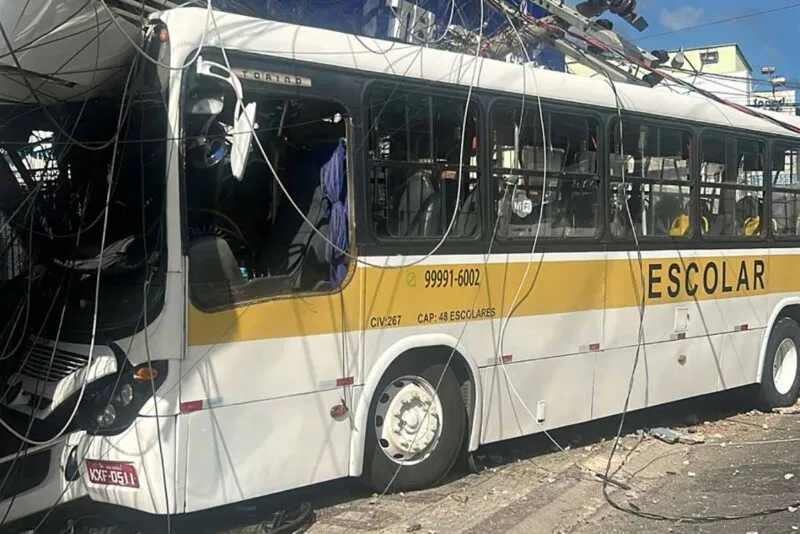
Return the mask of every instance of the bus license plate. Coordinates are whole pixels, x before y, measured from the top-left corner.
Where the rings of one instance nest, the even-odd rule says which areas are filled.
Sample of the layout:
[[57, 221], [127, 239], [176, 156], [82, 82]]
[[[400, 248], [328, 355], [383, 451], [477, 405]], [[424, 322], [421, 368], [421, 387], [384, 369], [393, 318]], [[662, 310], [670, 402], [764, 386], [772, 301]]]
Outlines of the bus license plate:
[[86, 464], [89, 481], [94, 484], [110, 485], [133, 488], [139, 488], [139, 483], [136, 470], [133, 464], [118, 462], [86, 460]]

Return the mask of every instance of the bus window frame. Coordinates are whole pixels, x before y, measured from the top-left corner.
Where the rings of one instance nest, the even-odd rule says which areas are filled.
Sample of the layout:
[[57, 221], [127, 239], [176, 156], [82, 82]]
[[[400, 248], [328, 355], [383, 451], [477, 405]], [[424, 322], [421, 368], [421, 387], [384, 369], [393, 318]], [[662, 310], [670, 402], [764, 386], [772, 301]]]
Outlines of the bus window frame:
[[[442, 240], [444, 234], [427, 237], [404, 237], [382, 236], [375, 229], [376, 219], [373, 212], [370, 196], [370, 184], [372, 180], [372, 170], [380, 160], [373, 160], [369, 156], [372, 141], [371, 98], [374, 91], [387, 90], [393, 93], [411, 89], [408, 94], [423, 94], [427, 96], [467, 100], [468, 88], [463, 86], [460, 90], [434, 82], [422, 80], [375, 76], [365, 82], [361, 98], [361, 121], [362, 127], [360, 152], [363, 183], [362, 201], [364, 206], [362, 216], [368, 225], [365, 231], [371, 242], [367, 244], [369, 249], [380, 253], [409, 254], [412, 249], [419, 249], [421, 244], [428, 251], [432, 245]], [[440, 253], [450, 245], [455, 244], [460, 247], [479, 244], [486, 239], [485, 219], [487, 190], [484, 165], [485, 137], [484, 132], [487, 119], [486, 108], [479, 92], [473, 90], [469, 103], [475, 107], [478, 125], [476, 132], [478, 144], [476, 173], [478, 177], [478, 231], [472, 236], [454, 236], [452, 229], [445, 239]], [[466, 166], [461, 175], [472, 173], [472, 167]], [[390, 162], [398, 167], [403, 167], [403, 161]], [[452, 218], [452, 214], [446, 220], [448, 226]], [[415, 166], [424, 164], [409, 163]], [[462, 203], [466, 196], [461, 196]]]
[[[697, 155], [695, 164], [697, 185], [695, 195], [695, 201], [699, 217], [700, 195], [702, 187], [716, 187], [738, 191], [746, 190], [763, 192], [764, 197], [762, 211], [762, 220], [767, 213], [771, 218], [771, 206], [767, 205], [769, 192], [767, 174], [770, 165], [769, 138], [744, 129], [730, 129], [713, 126], [698, 127], [697, 140], [695, 150]], [[733, 139], [754, 141], [760, 143], [764, 149], [765, 163], [762, 172], [762, 187], [736, 184], [716, 184], [712, 182], [703, 182], [700, 178], [702, 140], [706, 135], [717, 136], [723, 139], [728, 143]], [[767, 240], [768, 234], [762, 222], [761, 234], [756, 237], [749, 237], [724, 235], [720, 236], [710, 236], [702, 233], [698, 235], [699, 241], [709, 248], [716, 248], [721, 244], [730, 245], [736, 243], [738, 248], [756, 248], [763, 247]], [[721, 248], [730, 248], [729, 245]]]
[[[800, 188], [794, 190], [784, 187], [775, 187], [771, 176], [772, 170], [773, 156], [776, 145], [780, 147], [795, 146], [800, 154], [800, 138], [773, 136], [768, 141], [768, 168], [766, 172], [765, 181], [767, 189], [766, 197], [767, 196], [769, 219], [770, 223], [773, 218], [773, 193], [789, 193], [796, 194], [800, 199]], [[800, 241], [800, 233], [787, 235], [779, 235], [775, 233], [772, 225], [768, 224], [768, 238], [774, 246], [783, 247], [792, 246], [792, 242]], [[798, 184], [800, 184], [800, 167], [796, 171], [798, 178]]]
[[[320, 99], [340, 106], [346, 111], [345, 131], [348, 147], [346, 154], [346, 172], [348, 227], [348, 260], [346, 273], [337, 287], [320, 291], [300, 291], [268, 295], [247, 299], [236, 300], [221, 305], [205, 306], [198, 302], [190, 288], [187, 274], [185, 282], [187, 299], [192, 307], [204, 313], [218, 313], [279, 300], [341, 296], [354, 279], [357, 268], [358, 244], [356, 198], [358, 184], [357, 173], [361, 171], [354, 153], [361, 151], [352, 149], [360, 139], [357, 124], [358, 112], [351, 103], [332, 97], [318, 86], [291, 89], [280, 85], [268, 85], [250, 80], [242, 80], [243, 90], [247, 93], [291, 98]], [[188, 92], [197, 78], [195, 72], [190, 70], [182, 75], [179, 91], [179, 110], [176, 129], [179, 133], [179, 170], [181, 238], [181, 248], [186, 268], [190, 269], [188, 254], [189, 233], [188, 222], [188, 205], [186, 196], [187, 178], [184, 119], [185, 102]], [[247, 68], [269, 72], [270, 65], [276, 65], [276, 70], [317, 79], [330, 74], [324, 66], [296, 60], [288, 60], [258, 53], [237, 51], [226, 51], [231, 67]], [[224, 58], [216, 47], [208, 47], [201, 52], [205, 59], [224, 63]], [[187, 57], [193, 57], [197, 50], [190, 50]], [[341, 71], [333, 70], [334, 74], [343, 75]]]
[[[494, 124], [493, 115], [497, 106], [504, 106], [521, 108], [524, 102], [526, 115], [530, 113], [534, 115], [538, 127], [540, 105], [543, 114], [551, 113], [596, 120], [599, 153], [607, 145], [607, 126], [608, 118], [601, 108], [580, 104], [571, 106], [555, 101], [539, 99], [534, 95], [514, 96], [504, 95], [494, 97], [488, 102], [486, 115], [487, 119], [484, 131], [486, 139], [484, 143], [487, 153], [484, 164], [484, 170], [489, 178], [486, 183], [488, 204], [487, 212], [490, 228], [494, 227], [497, 216], [496, 202], [499, 200], [495, 193], [494, 182], [495, 168], [492, 163], [490, 148]], [[608, 234], [604, 204], [606, 198], [607, 162], [597, 157], [596, 175], [599, 183], [598, 200], [598, 212], [599, 220], [593, 236], [567, 237], [538, 236], [537, 248], [542, 245], [542, 250], [552, 249], [577, 250], [594, 250], [603, 242]], [[498, 235], [494, 239], [502, 245], [502, 249], [512, 252], [527, 251], [531, 249], [530, 239]], [[532, 175], [536, 171], [523, 171], [523, 174]]]
[[[696, 242], [701, 232], [696, 232], [702, 222], [698, 212], [699, 202], [699, 164], [698, 160], [699, 134], [700, 129], [691, 123], [687, 124], [664, 117], [632, 112], [622, 111], [623, 131], [625, 126], [625, 121], [637, 121], [659, 129], [682, 131], [689, 134], [692, 145], [689, 157], [689, 175], [688, 180], [656, 180], [640, 177], [632, 177], [629, 183], [650, 184], [659, 183], [689, 187], [689, 211], [690, 229], [688, 235], [678, 239], [668, 235], [637, 235], [636, 239], [614, 236], [611, 230], [611, 180], [609, 156], [611, 152], [605, 153], [602, 159], [604, 164], [604, 191], [605, 195], [604, 208], [604, 219], [608, 244], [616, 246], [629, 246], [639, 241], [643, 244], [657, 246], [664, 243], [670, 243], [677, 248], [686, 248]], [[604, 126], [607, 146], [611, 142], [612, 134], [611, 128], [617, 126], [621, 116], [617, 113], [610, 113]]]

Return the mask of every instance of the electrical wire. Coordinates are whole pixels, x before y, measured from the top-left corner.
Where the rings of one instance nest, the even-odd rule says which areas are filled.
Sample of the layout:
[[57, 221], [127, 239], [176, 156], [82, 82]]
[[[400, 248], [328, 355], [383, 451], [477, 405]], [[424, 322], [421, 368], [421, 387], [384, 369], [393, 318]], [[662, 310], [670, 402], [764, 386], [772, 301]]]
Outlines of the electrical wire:
[[711, 92], [700, 88], [684, 80], [677, 78], [648, 65], [641, 60], [615, 48], [610, 47], [573, 30], [566, 30], [554, 26], [541, 20], [525, 15], [525, 19], [551, 32], [565, 32], [582, 41], [603, 51], [610, 52], [625, 60], [634, 64], [661, 78], [683, 86], [691, 88], [696, 92], [715, 102], [720, 103], [754, 117], [761, 118], [793, 133], [800, 134], [800, 128], [784, 122], [775, 117], [758, 112], [753, 109], [725, 100]]
[[[86, 150], [93, 151], [101, 151], [115, 142], [118, 137], [119, 131], [108, 141], [98, 146], [91, 146], [79, 141], [70, 135], [62, 125], [52, 115], [47, 107], [41, 99], [39, 95], [39, 89], [35, 89], [31, 83], [22, 65], [10, 39], [6, 31], [0, 21], [0, 34], [9, 50], [12, 59], [31, 95], [39, 106], [41, 110], [59, 131], [63, 135], [74, 144]], [[69, 61], [62, 66], [68, 64]]]
[[646, 35], [636, 39], [636, 42], [663, 36], [676, 34], [694, 30], [737, 21], [746, 19], [789, 10], [800, 7], [800, 1], [795, 3], [780, 7], [757, 11], [723, 19], [716, 20], [669, 31]]
[[[455, 0], [450, 0], [451, 6], [449, 19], [442, 35], [432, 40], [426, 39], [419, 39], [415, 36], [412, 28], [408, 28], [402, 20], [399, 14], [395, 11], [395, 7], [390, 5], [388, 6], [395, 18], [397, 23], [405, 32], [409, 36], [422, 42], [422, 46], [428, 46], [440, 43], [448, 34], [451, 28], [454, 17], [456, 4]], [[434, 25], [432, 25], [427, 28], [431, 28]], [[417, 3], [415, 6], [420, 7]]]
[[[59, 323], [49, 361], [44, 381], [37, 381], [36, 393], [35, 394], [37, 399], [41, 393], [40, 386], [44, 386], [44, 382], [48, 382], [55, 359], [57, 345], [61, 338], [61, 334], [67, 308], [68, 298], [70, 292], [72, 281], [71, 275], [67, 281], [67, 286], [65, 291], [66, 295], [62, 308]], [[23, 440], [10, 466], [7, 467], [6, 474], [0, 485], [0, 495], [6, 484], [10, 480], [15, 466], [23, 452], [27, 450], [29, 444]], [[0, 529], [4, 525], [10, 513], [16, 499], [18, 493], [14, 493], [11, 498], [5, 513], [0, 523]], [[36, 337], [39, 337], [49, 319], [50, 314], [57, 300], [55, 297], [51, 303]], [[35, 406], [29, 414], [29, 423], [24, 436], [29, 439], [33, 426], [35, 418]], [[78, 248], [80, 244], [80, 233], [77, 237], [73, 254], [73, 258], [77, 256]], [[56, 293], [57, 294], [67, 278], [67, 271], [62, 274], [62, 278]], [[29, 351], [20, 365], [20, 369], [24, 367], [32, 351]], [[81, 217], [85, 216], [85, 209], [89, 202], [85, 202]], [[7, 400], [4, 393], [2, 400], [3, 403]]]
[[[53, 504], [40, 520], [34, 530], [36, 533], [42, 527], [72, 486], [79, 478], [67, 482]], [[90, 447], [91, 443], [97, 436], [97, 432], [100, 428], [98, 422], [89, 438], [89, 443], [85, 446], [83, 455], [77, 463], [79, 467], [85, 465], [85, 461], [90, 453]], [[134, 331], [138, 333], [145, 314], [144, 306], [139, 316]], [[145, 297], [143, 305], [147, 305], [151, 283], [145, 280]], [[114, 451], [114, 447], [110, 447], [96, 457], [97, 460], [102, 460], [109, 454]], [[125, 353], [130, 355], [137, 334], [134, 334], [129, 341], [127, 349]], [[124, 374], [118, 372], [112, 391], [116, 392], [123, 375]], [[160, 218], [162, 225], [166, 214], [166, 200], [163, 200]], [[158, 246], [163, 254], [163, 226], [159, 234]], [[120, 440], [135, 427], [131, 426], [120, 436]], [[169, 161], [170, 158], [169, 153], [164, 161]], [[112, 394], [108, 400], [107, 405], [111, 403]], [[154, 276], [154, 272], [150, 272], [150, 277]], [[149, 326], [145, 324], [145, 329]]]
[[[637, 369], [641, 351], [644, 346], [644, 316], [646, 307], [645, 280], [644, 268], [641, 250], [626, 193], [624, 201], [636, 248], [641, 278], [641, 299], [640, 312], [636, 351], [619, 425], [610, 451], [602, 481], [602, 491], [604, 499], [614, 509], [646, 519], [661, 521], [670, 521], [686, 523], [708, 523], [737, 520], [774, 514], [786, 511], [790, 507], [800, 507], [800, 501], [778, 508], [770, 508], [758, 511], [735, 515], [703, 516], [672, 516], [653, 513], [622, 506], [613, 500], [608, 491], [608, 485], [613, 484], [610, 474], [613, 458], [618, 448], [622, 434], [626, 415], [628, 411]], [[620, 138], [619, 147], [621, 160], [624, 162], [622, 105], [615, 83], [611, 78], [607, 77], [615, 96]], [[621, 167], [623, 190], [625, 192], [625, 168], [624, 163]]]
[[[631, 372], [619, 424], [606, 465], [602, 488], [604, 497], [608, 500], [608, 486], [610, 482], [610, 473], [612, 462], [620, 441], [626, 416], [628, 411], [640, 355], [644, 345], [644, 320], [646, 305], [645, 281], [644, 264], [639, 240], [627, 196], [625, 160], [622, 106], [615, 82], [608, 75], [607, 79], [614, 94], [619, 132], [619, 154], [621, 165], [621, 185], [620, 189], [623, 203], [624, 203], [636, 250], [640, 277], [641, 301], [639, 307], [639, 321], [637, 333], [637, 343]], [[633, 283], [634, 293], [638, 292], [635, 283]]]
[[[543, 205], [540, 210], [540, 218], [539, 216], [540, 222], [538, 226], [537, 224], [537, 236], [538, 238], [539, 227], [540, 229], [542, 215], [543, 211]], [[628, 215], [631, 220], [632, 228], [633, 226], [632, 221], [632, 217], [630, 211], [630, 206], [626, 203], [628, 214]], [[449, 227], [448, 228], [448, 233], [450, 230], [455, 220], [455, 216], [454, 216]], [[543, 189], [546, 189], [546, 180], [547, 179], [543, 180], [544, 186], [543, 184]], [[542, 125], [544, 131], [544, 121], [542, 119]], [[277, 179], [277, 173], [275, 173], [274, 169], [271, 169], [276, 176]], [[459, 174], [459, 179], [461, 179], [461, 168]], [[259, 147], [262, 151], [263, 153], [263, 148], [261, 147], [259, 142]], [[623, 183], [624, 181], [624, 168], [623, 170]], [[545, 162], [545, 164], [545, 174], [547, 167]], [[410, 265], [405, 265], [400, 267], [407, 267]], [[622, 127], [622, 125], [620, 121], [620, 130]], [[440, 243], [444, 242], [445, 237]], [[541, 105], [540, 107], [540, 116], [541, 114]], [[462, 127], [462, 136], [464, 131]], [[463, 142], [462, 144], [462, 153], [463, 151]], [[465, 114], [465, 122], [466, 120], [466, 112]], [[546, 154], [546, 150], [545, 153], [545, 158], [547, 157]], [[297, 211], [303, 215], [301, 211]], [[532, 250], [531, 255], [532, 256], [533, 255], [533, 251]], [[462, 188], [459, 188], [459, 194], [461, 189]], [[516, 300], [517, 296], [516, 295], [514, 300]], [[638, 239], [637, 241], [637, 248], [638, 246]], [[429, 255], [434, 253], [432, 251]], [[634, 237], [635, 235], [635, 229], [634, 231]], [[535, 247], [535, 241], [534, 243], [534, 249]], [[455, 7], [455, 2], [453, 4]], [[199, 56], [199, 51], [197, 55]], [[537, 92], [537, 97], [538, 95], [538, 90]], [[466, 107], [468, 110], [468, 105]], [[483, 8], [483, 5], [480, 6]], [[224, 50], [223, 48], [223, 52], [224, 54]], [[524, 281], [525, 277], [523, 277]], [[162, 460], [163, 462], [163, 458], [162, 456]], [[497, 226], [494, 227], [497, 228]], [[213, 18], [213, 13], [212, 16]], [[226, 60], [227, 62], [227, 57]], [[615, 92], [616, 94], [616, 89]], [[313, 224], [312, 227], [313, 229]], [[466, 328], [466, 323], [465, 326]]]
[[[22, 329], [20, 338], [16, 346], [10, 351], [6, 352], [8, 347], [6, 343], [0, 356], [0, 362], [16, 352], [23, 341], [27, 327], [30, 309], [30, 301], [33, 276], [32, 265], [29, 265], [28, 274], [28, 283], [26, 313], [26, 318]], [[95, 65], [99, 65], [100, 51], [100, 41], [99, 18], [95, 8], [95, 16], [97, 24], [96, 49], [96, 54]], [[84, 101], [77, 117], [71, 133], [69, 137], [73, 137], [81, 118], [86, 108], [87, 101]], [[31, 212], [30, 232], [33, 233], [33, 224], [35, 208], [35, 202], [31, 202]], [[66, 157], [68, 150], [64, 150], [56, 161], [56, 167], [60, 163], [60, 159]], [[32, 259], [32, 234], [29, 239], [29, 259]], [[44, 182], [41, 178], [34, 190], [37, 194]], [[8, 340], [10, 340], [16, 327], [16, 319]], [[22, 365], [24, 366], [30, 354], [28, 352]], [[25, 13], [24, 9], [19, 18], [23, 17]], [[6, 222], [10, 223], [13, 219], [13, 213], [12, 217]], [[12, 54], [14, 53], [9, 44], [9, 49]], [[95, 79], [94, 73], [91, 80]]]
[[[535, 71], [529, 54], [523, 40], [509, 14], [503, 11], [511, 28], [515, 33], [523, 53], [528, 61], [532, 76], [536, 98], [543, 143], [543, 173], [539, 215], [533, 242], [526, 267], [515, 294], [511, 302], [507, 316], [501, 325], [496, 352], [496, 356], [499, 361], [507, 384], [535, 424], [539, 426], [547, 438], [561, 451], [565, 450], [554, 438], [546, 428], [533, 413], [520, 394], [507, 370], [504, 355], [503, 346], [506, 329], [514, 313], [517, 300], [530, 271], [539, 237], [542, 223], [547, 189], [547, 174], [548, 164], [547, 135], [542, 102]], [[526, 90], [525, 85], [527, 81], [526, 70], [526, 65], [522, 65], [523, 75], [523, 89], [522, 110], [520, 123], [523, 123]], [[519, 157], [518, 153], [515, 157]]]
[[[101, 274], [103, 266], [103, 256], [105, 248], [108, 225], [108, 216], [110, 209], [111, 195], [114, 181], [113, 174], [116, 168], [117, 149], [115, 145], [113, 151], [110, 169], [107, 178], [107, 188], [105, 204], [103, 211], [103, 225], [101, 237], [95, 288], [91, 338], [89, 346], [89, 352], [86, 369], [90, 369], [93, 362], [97, 331], [99, 301]], [[77, 400], [70, 416], [60, 431], [53, 437], [47, 440], [31, 440], [19, 433], [4, 420], [0, 417], [0, 426], [2, 426], [18, 439], [32, 445], [49, 445], [58, 441], [71, 425], [78, 411], [89, 381], [90, 373], [86, 372]], [[120, 110], [117, 127], [118, 133], [121, 129], [122, 122], [126, 114], [126, 106], [122, 105]], [[131, 81], [131, 75], [135, 69], [131, 68], [125, 86], [122, 101], [125, 102]], [[5, 38], [4, 29], [2, 32]]]
[[[316, 227], [297, 204], [289, 193], [286, 187], [273, 166], [270, 159], [266, 156], [266, 152], [258, 136], [253, 136], [254, 141], [262, 154], [272, 176], [289, 202], [301, 218], [305, 224], [308, 224], [310, 229], [334, 250], [361, 265], [385, 270], [410, 268], [426, 261], [438, 251], [446, 241], [451, 233], [459, 214], [458, 210], [454, 210], [446, 230], [436, 245], [430, 251], [420, 258], [412, 262], [395, 265], [384, 264], [384, 265], [373, 264], [362, 258], [354, 255], [350, 252], [342, 249]], [[463, 183], [463, 164], [459, 165], [455, 205], [458, 206], [460, 202]], [[225, 48], [221, 42], [221, 36], [217, 27], [218, 44], [223, 52], [229, 70], [230, 64], [224, 52]], [[211, 18], [216, 28], [216, 19], [212, 12]], [[468, 104], [472, 93], [472, 86], [468, 93]], [[424, 48], [418, 47], [418, 55]], [[254, 129], [255, 125], [249, 123], [249, 127]], [[465, 114], [470, 109], [467, 104]], [[410, 69], [414, 62], [411, 62], [408, 68]], [[244, 101], [239, 103], [244, 107]]]
[[[476, 76], [482, 63], [479, 58], [484, 11], [484, 2], [480, 0], [481, 24], [475, 56], [475, 65], [473, 69], [471, 81], [465, 101], [465, 109], [462, 122], [460, 150], [458, 183], [454, 211], [445, 234], [435, 248], [424, 257], [410, 265], [415, 265], [427, 259], [444, 243], [453, 227], [459, 212], [457, 208], [460, 204], [463, 175], [463, 168], [466, 125], [468, 119], [472, 92], [475, 84]], [[278, 176], [263, 146], [257, 136], [253, 137], [274, 178], [278, 183], [289, 201], [310, 227], [327, 241], [329, 245], [343, 253], [348, 253], [340, 249], [318, 230], [315, 225], [310, 222], [288, 192]], [[446, 372], [449, 369], [456, 351], [454, 346], [434, 389], [434, 394], [437, 393]], [[385, 495], [391, 488], [403, 465], [400, 464], [381, 495]], [[227, 69], [231, 72], [231, 66], [224, 46], [220, 45], [221, 50]], [[221, 41], [221, 34], [217, 25], [216, 18], [212, 12], [211, 20], [217, 34], [217, 39]], [[422, 425], [420, 425], [407, 449], [411, 450], [415, 443]], [[427, 421], [433, 404], [432, 402], [427, 408], [423, 421]], [[456, 346], [466, 330], [469, 321], [466, 321]], [[254, 124], [249, 124], [249, 128], [255, 128]], [[239, 103], [243, 108], [244, 104], [240, 99]], [[405, 265], [398, 268], [410, 267]], [[477, 289], [475, 299], [479, 293]]]
[[[159, 453], [161, 466], [165, 503], [167, 534], [171, 534], [171, 524], [169, 495], [161, 429], [161, 424], [156, 393], [155, 383], [151, 379], [152, 396]], [[146, 260], [143, 265], [146, 272], [144, 277], [143, 298], [144, 336], [145, 349], [148, 366], [152, 368], [152, 362], [149, 343], [149, 322], [147, 313], [149, 286], [150, 280], [149, 276], [150, 266]], [[147, 244], [147, 227], [146, 222], [144, 160], [143, 148], [140, 144], [139, 157], [141, 177], [140, 181], [141, 187], [141, 210], [143, 246], [146, 259], [149, 255]], [[143, 107], [140, 111], [142, 126], [145, 122]]]
[[136, 51], [146, 60], [159, 67], [171, 71], [184, 71], [194, 64], [200, 56], [205, 45], [206, 36], [212, 11], [212, 5], [211, 0], [206, 0], [206, 19], [205, 23], [199, 44], [192, 59], [180, 67], [172, 67], [171, 65], [165, 64], [152, 57], [137, 43], [131, 38], [122, 26], [111, 9], [110, 9], [105, 0], [95, 0], [104, 8], [110, 18]]

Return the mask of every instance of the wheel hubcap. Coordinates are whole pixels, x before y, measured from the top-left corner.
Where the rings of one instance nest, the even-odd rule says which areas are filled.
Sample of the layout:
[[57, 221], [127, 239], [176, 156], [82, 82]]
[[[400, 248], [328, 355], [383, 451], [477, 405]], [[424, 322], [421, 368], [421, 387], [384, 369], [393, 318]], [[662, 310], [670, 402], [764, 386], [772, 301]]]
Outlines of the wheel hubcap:
[[798, 354], [797, 347], [793, 340], [787, 338], [782, 341], [776, 351], [773, 363], [773, 383], [778, 393], [782, 395], [789, 393], [795, 381], [797, 375], [798, 365]]
[[442, 434], [442, 409], [440, 400], [433, 386], [421, 377], [405, 376], [394, 381], [385, 388], [378, 399], [374, 427], [381, 449], [392, 461], [401, 465], [411, 465], [422, 461], [429, 457], [437, 445]]

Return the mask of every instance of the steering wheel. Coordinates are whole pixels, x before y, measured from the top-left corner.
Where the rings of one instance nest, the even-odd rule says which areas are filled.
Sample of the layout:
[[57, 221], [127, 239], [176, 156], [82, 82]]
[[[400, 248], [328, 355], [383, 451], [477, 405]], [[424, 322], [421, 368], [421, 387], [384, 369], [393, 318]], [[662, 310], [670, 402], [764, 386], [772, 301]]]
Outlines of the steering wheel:
[[205, 213], [213, 215], [216, 221], [209, 225], [203, 225], [199, 227], [200, 233], [207, 235], [212, 234], [239, 245], [239, 248], [232, 245], [231, 249], [244, 248], [251, 252], [252, 247], [236, 222], [227, 215], [217, 210], [206, 208], [189, 208], [188, 212]]

